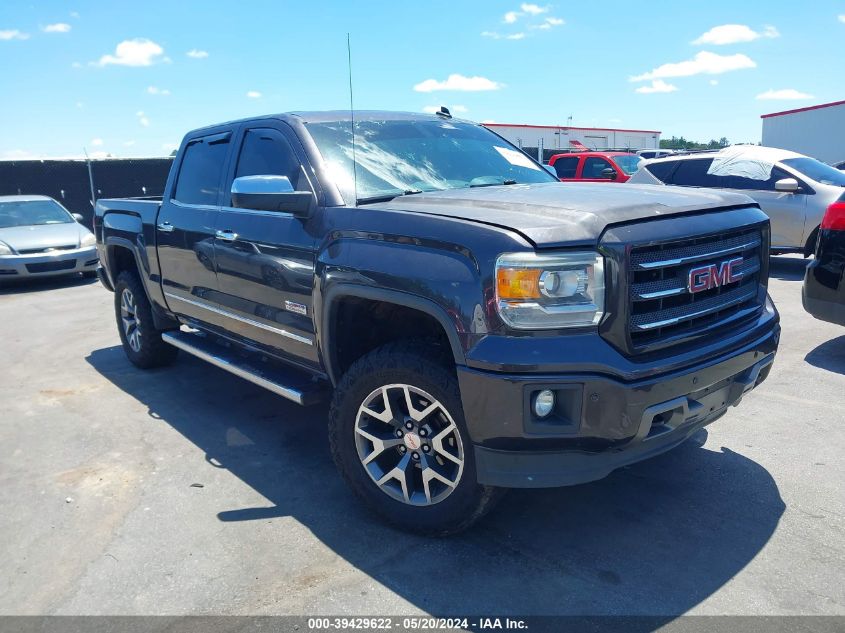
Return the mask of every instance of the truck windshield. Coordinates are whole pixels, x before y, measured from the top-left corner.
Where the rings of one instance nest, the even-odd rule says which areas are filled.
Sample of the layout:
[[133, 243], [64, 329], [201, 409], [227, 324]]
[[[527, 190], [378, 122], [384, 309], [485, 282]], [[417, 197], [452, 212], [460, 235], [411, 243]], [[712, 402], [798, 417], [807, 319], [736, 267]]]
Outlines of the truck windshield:
[[557, 182], [553, 176], [522, 152], [484, 128], [474, 124], [436, 120], [367, 120], [355, 123], [355, 172], [353, 177], [353, 150], [351, 124], [347, 121], [308, 123], [307, 127], [322, 155], [329, 171], [347, 203], [355, 203], [354, 182], [357, 178], [357, 200], [364, 202], [395, 195], [471, 187], [520, 183]]
[[614, 162], [619, 166], [626, 175], [631, 175], [637, 171], [641, 162], [644, 160], [639, 156], [631, 154], [633, 155], [618, 155], [613, 157]]
[[57, 203], [51, 200], [32, 200], [30, 201], [14, 201], [0, 202], [0, 228], [7, 228], [11, 227], [67, 223], [75, 221], [65, 209]]
[[813, 180], [822, 184], [841, 186], [845, 186], [845, 172], [836, 169], [815, 159], [807, 157], [793, 158], [783, 160], [782, 163], [798, 171]]

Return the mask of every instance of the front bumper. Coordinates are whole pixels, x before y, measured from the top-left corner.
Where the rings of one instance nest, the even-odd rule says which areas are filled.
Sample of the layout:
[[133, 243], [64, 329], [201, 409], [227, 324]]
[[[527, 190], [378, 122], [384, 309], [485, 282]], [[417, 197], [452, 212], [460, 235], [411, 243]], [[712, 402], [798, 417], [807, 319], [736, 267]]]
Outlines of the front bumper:
[[0, 255], [0, 279], [30, 278], [69, 274], [95, 271], [98, 263], [97, 251], [95, 246], [27, 255]]
[[[459, 377], [466, 421], [473, 442], [478, 481], [483, 484], [504, 487], [552, 487], [578, 484], [600, 479], [616, 469], [669, 450], [740, 402], [744, 395], [767, 377], [775, 357], [780, 331], [779, 325], [774, 324], [765, 335], [724, 356], [685, 370], [631, 382], [596, 374], [510, 375], [460, 368]], [[537, 420], [531, 410], [532, 395], [542, 388], [556, 392], [558, 403], [552, 415], [545, 420]]]

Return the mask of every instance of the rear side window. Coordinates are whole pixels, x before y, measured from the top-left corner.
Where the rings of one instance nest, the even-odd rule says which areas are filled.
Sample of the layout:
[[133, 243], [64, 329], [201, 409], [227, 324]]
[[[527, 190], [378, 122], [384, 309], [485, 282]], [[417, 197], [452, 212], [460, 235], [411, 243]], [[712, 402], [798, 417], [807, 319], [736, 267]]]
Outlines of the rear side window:
[[575, 178], [579, 157], [565, 157], [557, 159], [553, 165], [559, 178]]
[[712, 158], [705, 159], [692, 159], [679, 161], [678, 167], [671, 178], [671, 184], [675, 185], [711, 188], [719, 188], [724, 187], [723, 178], [716, 176], [707, 173], [712, 163]]
[[647, 165], [646, 168], [650, 173], [663, 182], [667, 182], [672, 171], [678, 163], [678, 161], [666, 161]]
[[186, 147], [177, 181], [174, 199], [179, 202], [186, 204], [199, 205], [216, 205], [220, 188], [220, 182], [229, 144], [229, 135], [222, 136], [218, 135], [193, 142]]

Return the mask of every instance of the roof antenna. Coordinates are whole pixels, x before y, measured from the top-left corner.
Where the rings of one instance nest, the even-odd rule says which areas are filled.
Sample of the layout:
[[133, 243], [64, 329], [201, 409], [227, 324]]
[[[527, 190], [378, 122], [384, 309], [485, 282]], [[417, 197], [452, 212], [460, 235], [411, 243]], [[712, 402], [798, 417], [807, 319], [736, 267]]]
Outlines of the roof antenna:
[[357, 189], [357, 161], [356, 156], [355, 125], [353, 95], [352, 70], [351, 59], [351, 51], [350, 34], [347, 33], [348, 72], [349, 78], [349, 92], [352, 141], [353, 175], [355, 206], [358, 202]]
[[439, 110], [435, 114], [444, 118], [449, 118], [451, 120], [452, 116], [448, 108], [444, 106], [440, 106]]

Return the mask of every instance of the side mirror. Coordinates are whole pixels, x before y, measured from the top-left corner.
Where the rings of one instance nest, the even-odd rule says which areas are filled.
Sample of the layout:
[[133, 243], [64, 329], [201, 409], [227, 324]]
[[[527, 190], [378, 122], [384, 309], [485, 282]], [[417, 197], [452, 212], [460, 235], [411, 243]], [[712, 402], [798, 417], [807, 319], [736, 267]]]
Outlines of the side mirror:
[[295, 190], [286, 176], [270, 175], [255, 175], [235, 178], [231, 186], [232, 206], [238, 208], [271, 211], [287, 212], [299, 217], [308, 217], [312, 211], [313, 195], [310, 191], [304, 192]]
[[617, 171], [612, 168], [608, 167], [601, 171], [601, 178], [610, 180], [614, 180], [617, 176]]
[[84, 218], [81, 214], [77, 213], [72, 213], [71, 215], [76, 222], [82, 224], [85, 222]]
[[798, 181], [794, 178], [785, 178], [775, 182], [775, 190], [780, 192], [795, 193], [801, 190]]

